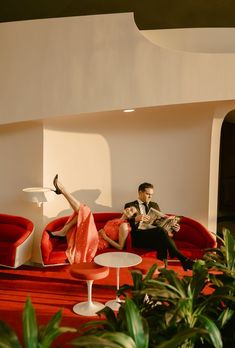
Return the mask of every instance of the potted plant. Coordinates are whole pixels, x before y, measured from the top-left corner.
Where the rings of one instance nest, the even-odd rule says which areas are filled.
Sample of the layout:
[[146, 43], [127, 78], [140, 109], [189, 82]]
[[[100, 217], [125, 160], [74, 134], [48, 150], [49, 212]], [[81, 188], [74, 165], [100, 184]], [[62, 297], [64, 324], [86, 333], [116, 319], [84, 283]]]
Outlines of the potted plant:
[[23, 314], [23, 330], [24, 346], [22, 346], [14, 330], [9, 327], [4, 321], [0, 320], [0, 347], [5, 348], [23, 348], [21, 347], [30, 348], [50, 348], [55, 339], [60, 335], [66, 332], [77, 332], [76, 328], [64, 327], [59, 326], [61, 320], [62, 314], [61, 310], [57, 312], [45, 326], [38, 326], [34, 308], [33, 307], [30, 299], [28, 298], [25, 304]]
[[105, 339], [105, 347], [127, 347], [127, 341], [123, 343], [121, 337], [131, 336], [132, 340], [130, 347], [145, 347], [133, 339], [137, 336], [131, 333], [127, 318], [132, 317], [131, 322], [135, 325], [136, 321], [142, 328], [140, 332], [144, 333], [148, 342], [148, 347], [166, 348], [216, 347], [216, 348], [229, 347], [235, 345], [234, 329], [232, 329], [235, 321], [234, 272], [234, 240], [229, 233], [229, 231], [225, 231], [222, 245], [220, 249], [208, 250], [204, 260], [199, 260], [195, 263], [192, 276], [179, 277], [173, 270], [165, 269], [159, 269], [160, 273], [157, 277], [152, 276], [157, 266], [153, 265], [144, 279], [139, 271], [132, 271], [133, 285], [125, 285], [120, 288], [118, 295], [123, 295], [126, 299], [116, 316], [112, 310], [106, 308], [98, 314], [105, 315], [106, 320], [92, 321], [84, 325], [82, 335], [74, 340], [71, 344], [82, 347], [101, 347], [101, 339]]

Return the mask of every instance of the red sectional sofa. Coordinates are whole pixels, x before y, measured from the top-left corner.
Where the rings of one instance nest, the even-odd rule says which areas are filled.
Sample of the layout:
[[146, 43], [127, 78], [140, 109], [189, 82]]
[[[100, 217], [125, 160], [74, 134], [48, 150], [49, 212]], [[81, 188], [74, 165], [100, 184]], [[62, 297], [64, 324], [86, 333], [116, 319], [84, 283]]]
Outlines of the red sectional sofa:
[[[179, 250], [186, 256], [192, 259], [201, 258], [206, 248], [211, 248], [216, 246], [216, 240], [213, 234], [208, 231], [202, 224], [188, 217], [182, 217], [180, 225], [181, 225], [180, 231], [176, 235], [174, 239]], [[41, 247], [42, 263], [46, 266], [63, 264], [68, 263], [65, 252], [67, 247], [66, 237], [62, 239], [54, 238], [50, 238], [46, 230], [47, 229], [53, 231], [61, 229], [69, 217], [65, 216], [56, 219], [47, 224], [42, 234], [41, 243]], [[94, 213], [94, 219], [98, 230], [102, 228], [107, 221], [115, 218], [119, 218], [122, 214], [113, 212], [115, 213]], [[156, 253], [151, 250], [133, 248], [130, 233], [126, 242], [125, 251], [137, 253], [139, 255], [149, 257], [156, 257]], [[118, 251], [111, 247], [100, 252], [114, 251]]]
[[0, 214], [0, 265], [7, 267], [16, 268], [28, 261], [29, 261], [32, 255], [33, 236], [34, 226], [33, 222], [23, 217], [19, 216], [4, 214]]

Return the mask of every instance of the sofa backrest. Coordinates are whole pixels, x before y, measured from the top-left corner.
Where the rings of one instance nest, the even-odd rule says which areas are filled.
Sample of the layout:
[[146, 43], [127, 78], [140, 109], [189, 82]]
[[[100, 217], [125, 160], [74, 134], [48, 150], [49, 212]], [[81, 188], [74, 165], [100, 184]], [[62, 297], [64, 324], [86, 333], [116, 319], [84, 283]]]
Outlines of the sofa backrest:
[[180, 223], [180, 228], [179, 232], [176, 233], [174, 239], [175, 241], [190, 242], [202, 249], [205, 248], [212, 248], [216, 246], [216, 239], [211, 232], [206, 229], [202, 224], [195, 220], [188, 217], [187, 217], [182, 216]]
[[[181, 227], [180, 231], [176, 233], [175, 240], [179, 242], [191, 242], [201, 249], [205, 247], [215, 247], [215, 240], [211, 233], [202, 225], [198, 222], [190, 218], [182, 217], [181, 222]], [[53, 251], [55, 245], [57, 246], [60, 244], [65, 244], [66, 240], [62, 241], [55, 239], [49, 238], [49, 236], [45, 230], [46, 229], [53, 231], [61, 229], [69, 218], [69, 216], [64, 216], [51, 221], [45, 228], [42, 237], [41, 246], [42, 253], [44, 260], [48, 260], [50, 256], [51, 251]], [[95, 223], [98, 231], [105, 225], [105, 223], [109, 220], [121, 217], [121, 213], [113, 212], [97, 212], [93, 214]], [[126, 241], [126, 250], [131, 250], [132, 248], [131, 236], [129, 234]]]
[[95, 213], [93, 214], [95, 223], [96, 225], [97, 230], [99, 230], [103, 228], [107, 221], [117, 218], [120, 218], [122, 214], [121, 213], [113, 212], [102, 212], [98, 213]]
[[13, 242], [18, 241], [21, 237], [25, 238], [33, 231], [34, 227], [33, 222], [28, 219], [24, 218], [24, 217], [6, 214], [0, 214], [0, 241]]

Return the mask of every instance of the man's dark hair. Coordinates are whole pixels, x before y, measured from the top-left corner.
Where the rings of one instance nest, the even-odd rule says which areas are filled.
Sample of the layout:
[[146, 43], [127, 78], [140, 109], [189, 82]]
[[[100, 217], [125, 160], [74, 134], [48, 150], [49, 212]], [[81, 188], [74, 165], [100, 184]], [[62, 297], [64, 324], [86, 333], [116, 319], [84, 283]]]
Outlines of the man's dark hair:
[[146, 190], [144, 189], [152, 188], [150, 189], [154, 189], [154, 186], [150, 183], [145, 183], [147, 182], [140, 184], [138, 188], [138, 192], [141, 192], [139, 191], [143, 192]]

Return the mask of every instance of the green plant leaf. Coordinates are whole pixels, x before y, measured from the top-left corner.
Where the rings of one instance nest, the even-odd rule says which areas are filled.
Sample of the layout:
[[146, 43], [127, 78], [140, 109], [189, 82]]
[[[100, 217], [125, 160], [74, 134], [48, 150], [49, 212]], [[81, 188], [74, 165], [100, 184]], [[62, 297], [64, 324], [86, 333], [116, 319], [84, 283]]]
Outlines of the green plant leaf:
[[60, 324], [62, 317], [62, 310], [59, 310], [59, 311], [55, 313], [55, 314], [47, 324], [45, 327], [45, 333], [46, 335], [48, 331], [49, 332], [54, 328], [58, 328]]
[[235, 311], [229, 308], [226, 308], [221, 314], [219, 317], [217, 322], [218, 322], [220, 328], [224, 327], [230, 319], [231, 319], [235, 312], [233, 312]]
[[229, 270], [234, 271], [235, 269], [235, 241], [230, 232], [227, 228], [224, 228], [223, 231], [224, 241], [224, 245], [227, 262], [227, 267], [228, 265]]
[[139, 271], [132, 271], [131, 273], [133, 282], [133, 286], [132, 289], [135, 290], [140, 290], [142, 289], [144, 284], [143, 283], [143, 277], [141, 272]]
[[145, 280], [148, 280], [153, 278], [154, 273], [158, 267], [157, 263], [154, 263], [148, 271], [145, 277]]
[[205, 263], [205, 261], [201, 260], [199, 260], [195, 262], [193, 269], [193, 275], [190, 282], [191, 286], [191, 289], [193, 293], [193, 297], [196, 298], [198, 297], [202, 290], [205, 286], [207, 282], [207, 280], [209, 276], [208, 269]]
[[42, 340], [40, 340], [40, 347], [46, 348], [50, 348], [54, 340], [60, 335], [64, 333], [68, 333], [69, 332], [74, 333], [78, 331], [74, 328], [66, 327], [61, 327], [59, 328], [53, 328], [45, 335], [44, 336]]
[[114, 311], [110, 308], [107, 305], [106, 307], [102, 309], [101, 313], [105, 315], [107, 323], [108, 323], [110, 330], [114, 330], [114, 331], [119, 329], [119, 325]]
[[0, 348], [22, 348], [17, 336], [13, 330], [3, 321], [0, 321]]
[[[180, 291], [174, 286], [170, 284], [164, 282], [160, 280], [157, 280], [153, 279], [155, 280], [150, 280], [146, 281], [146, 285], [148, 286], [145, 291], [150, 294], [153, 295], [155, 294], [157, 296], [164, 297], [167, 299], [171, 299], [169, 298], [175, 299], [181, 297], [182, 293], [181, 291]], [[182, 296], [186, 296], [184, 292]]]
[[202, 326], [202, 328], [206, 329], [208, 333], [208, 335], [215, 348], [222, 348], [223, 346], [223, 344], [221, 336], [220, 331], [214, 322], [209, 318], [203, 315], [199, 315], [201, 316], [198, 316], [198, 322], [200, 322], [200, 326]]
[[81, 325], [78, 331], [83, 332], [85, 328], [87, 333], [94, 332], [100, 332], [101, 329], [105, 329], [109, 331], [118, 331], [119, 329], [119, 323], [117, 319], [114, 311], [110, 308], [106, 306], [106, 307], [99, 311], [98, 313], [99, 315], [103, 314], [106, 318], [106, 320], [92, 320], [85, 323]]
[[27, 298], [23, 313], [23, 325], [24, 337], [25, 347], [28, 348], [37, 348], [38, 344], [38, 330], [36, 318], [35, 311], [29, 298]]
[[61, 321], [62, 314], [62, 310], [59, 310], [51, 319], [47, 324], [46, 326], [41, 326], [39, 329], [39, 338], [38, 340], [43, 348], [49, 348], [55, 339], [56, 338], [60, 335], [67, 332], [76, 332], [78, 331], [74, 328], [68, 327], [59, 327], [59, 325]]
[[137, 348], [137, 345], [136, 345], [134, 340], [128, 335], [124, 333], [120, 332], [115, 332], [113, 333], [106, 333], [102, 334], [102, 338], [108, 339], [108, 340], [112, 341], [112, 342], [117, 344], [124, 348]]
[[160, 272], [162, 276], [163, 275], [165, 277], [169, 284], [170, 285], [172, 286], [172, 290], [176, 291], [179, 295], [181, 297], [185, 297], [186, 295], [185, 289], [183, 284], [182, 280], [178, 278], [178, 276], [173, 270], [162, 268]]
[[137, 348], [147, 348], [148, 346], [149, 336], [148, 331], [146, 326], [145, 329], [143, 323], [143, 319], [141, 316], [137, 307], [134, 302], [130, 299], [126, 298], [125, 304], [126, 316], [127, 327], [128, 333], [132, 338], [135, 342]]
[[102, 336], [81, 336], [76, 338], [70, 342], [72, 345], [87, 348], [136, 348], [135, 342], [132, 340], [130, 336], [125, 335], [125, 334], [120, 332], [116, 332], [116, 333], [103, 334]]
[[[53, 328], [49, 331], [46, 332], [48, 333], [45, 333], [44, 328], [40, 328], [39, 333], [40, 331], [39, 338], [40, 336], [39, 341], [40, 347], [46, 348], [50, 348], [52, 344], [56, 338], [64, 333], [71, 332], [76, 332], [78, 331], [74, 328], [68, 327], [64, 326], [66, 327]], [[42, 329], [43, 333], [41, 334], [40, 330], [41, 331]]]
[[[194, 337], [198, 334], [199, 335], [204, 335], [208, 332], [207, 331], [199, 328], [188, 328], [190, 329], [182, 330], [175, 335], [169, 340], [167, 340], [161, 343], [156, 347], [159, 348], [170, 348], [179, 347], [186, 341]], [[194, 347], [194, 345], [188, 342], [187, 347], [188, 348]]]
[[114, 331], [112, 325], [109, 324], [107, 320], [90, 320], [92, 321], [85, 322], [85, 323], [80, 325], [78, 329], [78, 332], [81, 334], [87, 333], [88, 335], [95, 334], [105, 331], [104, 330], [110, 331]]

